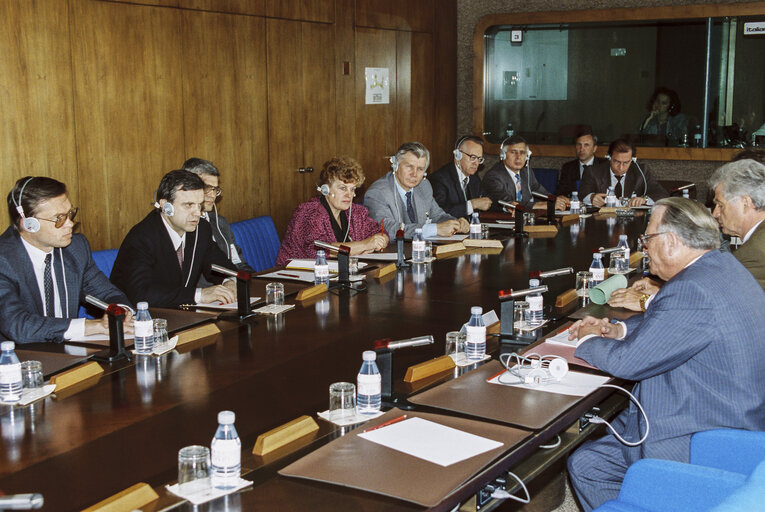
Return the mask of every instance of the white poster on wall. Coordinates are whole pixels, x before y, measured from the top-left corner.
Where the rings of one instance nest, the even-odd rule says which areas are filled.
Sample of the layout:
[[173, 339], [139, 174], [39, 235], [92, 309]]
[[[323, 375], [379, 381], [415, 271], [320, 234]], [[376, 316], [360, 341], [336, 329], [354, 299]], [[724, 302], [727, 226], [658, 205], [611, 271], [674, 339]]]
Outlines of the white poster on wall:
[[365, 79], [366, 85], [365, 104], [389, 104], [389, 68], [373, 68], [367, 67], [365, 70]]

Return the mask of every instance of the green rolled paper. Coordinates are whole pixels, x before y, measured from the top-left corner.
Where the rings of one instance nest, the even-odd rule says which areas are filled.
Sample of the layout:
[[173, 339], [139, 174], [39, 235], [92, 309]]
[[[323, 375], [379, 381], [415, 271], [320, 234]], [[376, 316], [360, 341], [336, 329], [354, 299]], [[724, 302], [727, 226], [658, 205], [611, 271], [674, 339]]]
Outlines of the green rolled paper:
[[627, 287], [627, 278], [621, 274], [617, 274], [605, 280], [597, 286], [591, 289], [589, 293], [590, 300], [595, 303], [601, 305], [607, 303], [611, 295], [615, 290], [625, 288]]

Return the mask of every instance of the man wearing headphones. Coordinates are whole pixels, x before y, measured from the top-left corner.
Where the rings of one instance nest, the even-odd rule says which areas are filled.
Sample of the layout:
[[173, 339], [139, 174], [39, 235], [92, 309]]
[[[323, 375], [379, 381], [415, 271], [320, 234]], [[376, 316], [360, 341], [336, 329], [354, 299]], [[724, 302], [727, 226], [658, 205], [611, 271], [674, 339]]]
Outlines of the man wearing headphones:
[[[236, 301], [236, 287], [234, 281], [212, 272], [211, 265], [215, 264], [233, 270], [237, 270], [213, 240], [211, 226], [206, 222], [200, 222], [204, 199], [204, 183], [197, 175], [185, 170], [172, 170], [163, 177], [157, 190], [155, 209], [129, 231], [120, 248], [110, 279], [135, 302], [148, 301], [150, 306], [174, 308], [184, 304], [207, 303], [218, 301], [225, 304]], [[202, 273], [210, 283], [219, 283], [198, 289], [197, 284]]]
[[471, 135], [459, 138], [453, 152], [453, 162], [444, 166], [429, 177], [433, 190], [433, 196], [440, 207], [448, 213], [456, 217], [470, 217], [474, 211], [485, 211], [489, 209], [492, 203], [490, 198], [484, 196], [480, 179], [476, 173], [483, 162], [483, 139]]
[[597, 207], [604, 206], [608, 188], [612, 187], [617, 198], [629, 198], [628, 206], [652, 205], [657, 200], [668, 197], [666, 190], [657, 182], [653, 178], [648, 170], [640, 167], [635, 156], [635, 147], [625, 139], [617, 139], [610, 144], [608, 150], [608, 163], [603, 162], [587, 169], [583, 174], [580, 186], [579, 195], [585, 203]]
[[[226, 218], [220, 215], [217, 210], [216, 202], [221, 193], [219, 180], [220, 174], [218, 168], [210, 161], [198, 158], [190, 158], [184, 162], [182, 168], [199, 176], [205, 184], [202, 218], [209, 223], [212, 229], [212, 236], [219, 248], [235, 266], [239, 270], [254, 273], [254, 271], [244, 259], [241, 248], [236, 243], [235, 237]], [[197, 286], [203, 288], [212, 285], [201, 274]]]
[[[108, 334], [108, 317], [98, 320], [78, 318], [78, 309], [87, 294], [109, 303], [129, 304], [127, 297], [108, 280], [92, 260], [89, 243], [82, 234], [73, 234], [74, 218], [78, 209], [72, 206], [64, 184], [49, 177], [26, 177], [17, 181], [7, 198], [11, 225], [0, 237], [0, 338], [21, 343], [44, 342], [60, 342], [70, 339], [80, 339], [86, 334]], [[132, 318], [128, 312], [124, 326], [125, 332], [132, 333]]]
[[429, 165], [430, 153], [423, 145], [417, 142], [409, 142], [403, 144], [390, 159], [392, 166], [392, 171], [373, 183], [365, 194], [364, 203], [373, 219], [378, 222], [383, 222], [390, 239], [394, 240], [399, 227], [403, 225], [405, 238], [412, 239], [416, 228], [422, 228], [424, 237], [443, 236], [450, 236], [458, 232], [469, 233], [469, 224], [465, 218], [456, 219], [442, 210], [435, 200], [430, 182], [424, 179]]

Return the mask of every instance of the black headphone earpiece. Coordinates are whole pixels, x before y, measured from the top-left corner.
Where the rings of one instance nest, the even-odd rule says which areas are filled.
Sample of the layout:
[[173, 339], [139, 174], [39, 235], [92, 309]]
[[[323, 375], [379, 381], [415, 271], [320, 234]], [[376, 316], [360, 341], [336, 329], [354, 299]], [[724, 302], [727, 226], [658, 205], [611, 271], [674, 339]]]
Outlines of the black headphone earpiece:
[[22, 220], [22, 226], [24, 230], [31, 233], [35, 233], [39, 231], [41, 226], [40, 225], [39, 220], [33, 217], [27, 217], [23, 210], [22, 201], [22, 197], [24, 189], [30, 181], [34, 179], [34, 177], [30, 177], [22, 186], [19, 192], [18, 198], [18, 202], [14, 201], [16, 205], [16, 209]]

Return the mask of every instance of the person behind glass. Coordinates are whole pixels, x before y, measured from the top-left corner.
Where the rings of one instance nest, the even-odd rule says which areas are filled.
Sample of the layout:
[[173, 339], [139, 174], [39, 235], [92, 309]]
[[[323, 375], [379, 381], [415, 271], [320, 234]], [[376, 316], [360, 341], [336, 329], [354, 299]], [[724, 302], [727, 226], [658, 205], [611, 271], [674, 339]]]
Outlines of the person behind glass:
[[[156, 192], [155, 209], [129, 231], [121, 245], [111, 275], [111, 281], [127, 294], [134, 302], [147, 301], [151, 306], [172, 308], [187, 304], [220, 302], [224, 304], [236, 301], [236, 280], [213, 272], [210, 266], [214, 264], [233, 270], [237, 270], [212, 239], [212, 229], [208, 222], [200, 222], [204, 199], [205, 184], [197, 174], [180, 169], [168, 172], [162, 179]], [[206, 287], [196, 287], [201, 274], [214, 285]]]
[[578, 191], [580, 182], [584, 171], [594, 165], [605, 161], [607, 159], [595, 155], [598, 148], [598, 139], [589, 128], [577, 132], [574, 142], [577, 158], [562, 165], [556, 190], [556, 194], [560, 196], [565, 196], [570, 197], [572, 192]]
[[[500, 160], [485, 175], [483, 181], [484, 190], [495, 205], [494, 209], [501, 210], [502, 208], [496, 201], [503, 201], [520, 205], [525, 208], [533, 208], [535, 201], [532, 192], [549, 195], [548, 191], [539, 183], [529, 165], [531, 152], [525, 139], [517, 134], [504, 140], [500, 147]], [[564, 199], [558, 198], [556, 202], [556, 209], [563, 210], [566, 204]]]
[[[587, 169], [583, 174], [579, 191], [579, 195], [585, 203], [597, 207], [601, 207], [605, 205], [606, 192], [609, 187], [613, 187], [615, 195], [619, 198], [629, 198], [628, 206], [641, 206], [646, 204], [651, 205], [656, 201], [668, 196], [666, 190], [657, 182], [653, 178], [648, 169], [639, 167], [635, 153], [635, 146], [623, 139], [617, 139], [609, 145], [607, 158], [609, 163], [603, 162]], [[631, 197], [634, 192], [635, 197]]]
[[[234, 234], [227, 219], [218, 213], [216, 203], [221, 194], [220, 181], [220, 174], [218, 168], [210, 161], [198, 158], [190, 158], [184, 162], [182, 168], [199, 176], [205, 184], [204, 191], [204, 199], [201, 218], [209, 222], [212, 229], [212, 236], [219, 248], [235, 266], [238, 270], [255, 273], [245, 260], [241, 249], [236, 243]], [[213, 285], [204, 278], [201, 274], [197, 287], [207, 287]]]
[[666, 145], [677, 145], [683, 143], [688, 131], [688, 121], [686, 116], [681, 113], [681, 106], [679, 98], [675, 91], [664, 87], [658, 87], [651, 96], [646, 106], [648, 113], [641, 124], [639, 132], [645, 135], [653, 135], [666, 136]]
[[458, 140], [453, 151], [453, 162], [447, 164], [427, 178], [431, 183], [435, 200], [444, 211], [456, 217], [470, 217], [474, 211], [487, 211], [492, 205], [491, 199], [483, 196], [481, 181], [476, 173], [483, 162], [483, 139], [471, 135], [462, 137]]
[[[0, 339], [15, 341], [19, 343], [46, 342], [60, 342], [93, 334], [108, 334], [108, 316], [98, 319], [78, 318], [78, 310], [86, 295], [91, 295], [108, 303], [130, 304], [128, 299], [98, 268], [92, 258], [89, 243], [82, 234], [74, 234], [74, 219], [78, 209], [72, 206], [65, 184], [48, 177], [28, 177], [19, 179], [7, 197], [8, 209], [11, 225], [0, 237]], [[132, 316], [127, 312], [124, 327], [126, 333], [132, 333]]]
[[332, 159], [324, 163], [319, 178], [320, 185], [316, 188], [321, 195], [301, 204], [295, 209], [289, 223], [276, 260], [276, 265], [284, 265], [294, 258], [315, 258], [317, 250], [313, 241], [318, 240], [337, 246], [344, 245], [350, 248], [350, 255], [364, 254], [384, 249], [389, 243], [388, 237], [382, 230], [380, 225], [371, 218], [366, 207], [354, 202], [355, 192], [363, 183], [365, 178], [361, 165], [352, 158], [345, 156]]
[[365, 194], [364, 204], [369, 210], [370, 216], [378, 222], [383, 222], [389, 237], [393, 240], [402, 224], [405, 238], [411, 239], [417, 228], [421, 228], [424, 238], [436, 236], [450, 236], [456, 233], [469, 233], [469, 223], [463, 218], [458, 219], [442, 210], [434, 198], [432, 187], [429, 181], [424, 179], [430, 160], [430, 152], [419, 142], [408, 142], [401, 145], [390, 159], [392, 171], [374, 182]]

